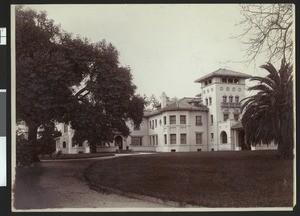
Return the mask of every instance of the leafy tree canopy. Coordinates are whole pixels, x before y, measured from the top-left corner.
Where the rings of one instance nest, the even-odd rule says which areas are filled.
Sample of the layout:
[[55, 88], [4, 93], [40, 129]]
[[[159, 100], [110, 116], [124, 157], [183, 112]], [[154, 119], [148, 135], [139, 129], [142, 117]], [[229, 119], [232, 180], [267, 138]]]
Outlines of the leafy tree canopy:
[[280, 157], [292, 157], [293, 153], [293, 137], [294, 133], [293, 126], [294, 122], [293, 113], [293, 85], [292, 66], [282, 61], [281, 67], [278, 72], [275, 67], [270, 63], [262, 66], [260, 66], [269, 73], [266, 77], [252, 77], [251, 80], [258, 81], [258, 84], [249, 88], [250, 91], [254, 90], [258, 92], [256, 94], [244, 99], [244, 103], [242, 109], [245, 111], [242, 118], [243, 129], [245, 130], [246, 142], [254, 144], [261, 143], [269, 143], [272, 141], [278, 142], [278, 152]]
[[[16, 108], [18, 121], [25, 121], [29, 129], [28, 136], [29, 143], [33, 146], [32, 161], [38, 160], [36, 149], [37, 128], [43, 124], [56, 121], [70, 123], [75, 131], [77, 140], [86, 139], [92, 143], [111, 138], [114, 131], [121, 131], [124, 135], [128, 135], [129, 130], [125, 123], [130, 117], [137, 123], [141, 123], [144, 99], [135, 95], [135, 86], [132, 82], [132, 76], [129, 68], [120, 66], [118, 58], [119, 54], [113, 45], [104, 41], [96, 43], [91, 43], [85, 38], [73, 38], [71, 34], [62, 31], [52, 20], [47, 18], [46, 12], [39, 12], [21, 7], [16, 7]], [[134, 107], [137, 111], [133, 113], [130, 109]]]

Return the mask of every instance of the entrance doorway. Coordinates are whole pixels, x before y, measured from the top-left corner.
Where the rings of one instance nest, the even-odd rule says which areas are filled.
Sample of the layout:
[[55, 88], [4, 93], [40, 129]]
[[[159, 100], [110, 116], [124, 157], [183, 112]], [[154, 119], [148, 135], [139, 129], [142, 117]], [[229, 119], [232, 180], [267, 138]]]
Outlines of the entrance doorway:
[[241, 148], [241, 150], [248, 150], [252, 149], [250, 147], [250, 145], [248, 145], [245, 141], [245, 134], [244, 130], [240, 130], [238, 133], [238, 139], [239, 145]]
[[118, 149], [123, 149], [123, 138], [120, 136], [116, 136], [115, 139], [115, 146], [118, 146], [120, 148]]

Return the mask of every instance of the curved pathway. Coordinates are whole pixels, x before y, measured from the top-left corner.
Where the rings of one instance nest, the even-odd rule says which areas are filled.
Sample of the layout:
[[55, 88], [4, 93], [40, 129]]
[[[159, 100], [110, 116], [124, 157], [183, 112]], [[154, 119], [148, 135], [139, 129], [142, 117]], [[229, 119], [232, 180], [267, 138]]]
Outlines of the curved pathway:
[[[85, 211], [88, 209], [95, 211], [107, 211], [107, 208], [115, 208], [111, 211], [125, 210], [128, 208], [149, 208], [149, 210], [156, 208], [169, 207], [163, 205], [146, 201], [130, 198], [115, 194], [108, 194], [100, 193], [90, 189], [84, 179], [83, 173], [86, 168], [97, 160], [110, 159], [116, 156], [110, 156], [112, 157], [91, 158], [89, 159], [50, 161], [45, 161], [28, 168], [18, 168], [16, 179], [14, 186], [13, 201], [15, 210], [52, 210], [62, 210], [62, 209], [74, 211]], [[114, 209], [116, 208], [123, 208], [121, 209]]]

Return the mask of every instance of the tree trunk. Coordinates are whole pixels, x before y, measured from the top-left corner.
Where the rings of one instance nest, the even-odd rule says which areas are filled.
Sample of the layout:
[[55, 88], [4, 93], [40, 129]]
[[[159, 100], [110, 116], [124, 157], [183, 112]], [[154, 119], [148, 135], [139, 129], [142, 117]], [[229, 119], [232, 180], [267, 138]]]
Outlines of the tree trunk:
[[37, 144], [37, 134], [38, 124], [33, 124], [35, 123], [28, 125], [28, 142], [30, 150], [30, 155], [32, 162], [40, 162], [39, 157], [38, 159]]
[[90, 147], [91, 153], [96, 153], [97, 152], [96, 148], [97, 150], [96, 144], [91, 144]]
[[287, 159], [292, 159], [293, 157], [293, 143], [292, 143], [287, 140], [283, 142], [278, 142], [278, 155], [280, 158]]

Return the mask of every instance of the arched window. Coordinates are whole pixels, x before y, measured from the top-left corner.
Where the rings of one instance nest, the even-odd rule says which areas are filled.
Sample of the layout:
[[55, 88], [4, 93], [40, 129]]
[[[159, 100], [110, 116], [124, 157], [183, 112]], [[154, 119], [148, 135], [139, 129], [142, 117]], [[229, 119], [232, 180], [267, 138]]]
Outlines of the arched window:
[[221, 137], [221, 142], [222, 144], [226, 144], [227, 142], [227, 133], [224, 131], [222, 131], [220, 135]]

